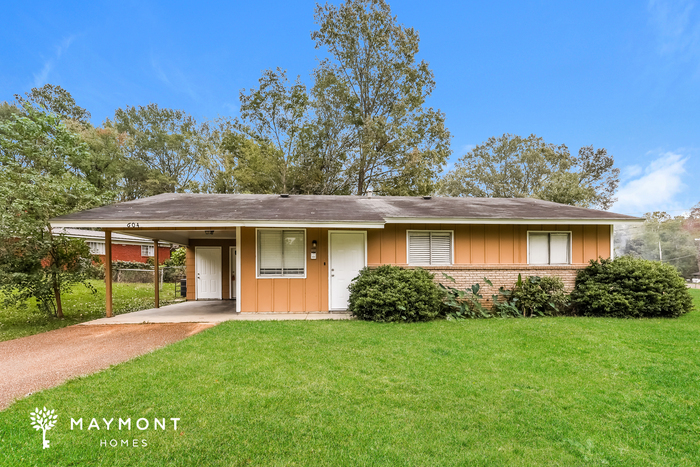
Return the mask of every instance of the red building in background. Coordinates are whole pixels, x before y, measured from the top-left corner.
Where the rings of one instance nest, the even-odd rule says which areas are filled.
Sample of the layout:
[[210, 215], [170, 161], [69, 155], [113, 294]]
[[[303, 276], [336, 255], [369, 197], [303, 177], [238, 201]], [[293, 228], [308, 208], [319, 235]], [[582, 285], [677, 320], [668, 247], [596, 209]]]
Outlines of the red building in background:
[[[122, 234], [112, 233], [112, 261], [125, 261], [146, 263], [150, 258], [154, 256], [154, 245], [152, 240]], [[54, 235], [58, 235], [62, 233], [70, 237], [83, 239], [89, 246], [92, 254], [100, 256], [103, 263], [105, 262], [105, 241], [104, 232], [89, 230], [70, 228], [56, 228], [52, 231]], [[170, 243], [161, 242], [159, 245], [159, 263], [162, 263], [170, 258]]]

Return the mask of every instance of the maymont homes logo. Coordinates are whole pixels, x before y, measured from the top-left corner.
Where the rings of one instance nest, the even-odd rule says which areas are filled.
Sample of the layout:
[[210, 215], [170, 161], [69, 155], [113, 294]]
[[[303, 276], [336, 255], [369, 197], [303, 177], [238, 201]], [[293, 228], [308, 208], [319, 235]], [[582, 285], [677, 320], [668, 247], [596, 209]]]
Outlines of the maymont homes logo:
[[[41, 410], [37, 407], [34, 412], [30, 413], [31, 425], [36, 431], [43, 430], [43, 449], [50, 448], [50, 441], [46, 439], [46, 432], [55, 427], [58, 416], [54, 411], [45, 407]], [[125, 431], [132, 432], [132, 419], [129, 417], [124, 419], [120, 418], [101, 419], [102, 423], [96, 418], [92, 418], [87, 426], [87, 431], [104, 432], [113, 429], [121, 432]], [[144, 438], [112, 439], [100, 437], [99, 441], [100, 447], [147, 447], [149, 442]], [[169, 427], [170, 423], [166, 422], [167, 418], [154, 418], [152, 423], [148, 418], [137, 418], [134, 425], [135, 430], [142, 433], [149, 429], [153, 431], [166, 431]], [[70, 418], [70, 431], [84, 430], [83, 418]], [[172, 430], [177, 432], [179, 418], [168, 418], [172, 425]]]
[[55, 426], [58, 416], [54, 414], [55, 410], [48, 410], [45, 406], [42, 411], [35, 407], [35, 411], [30, 413], [31, 424], [37, 431], [42, 430], [43, 438], [43, 449], [50, 448], [50, 441], [46, 439], [46, 432]]

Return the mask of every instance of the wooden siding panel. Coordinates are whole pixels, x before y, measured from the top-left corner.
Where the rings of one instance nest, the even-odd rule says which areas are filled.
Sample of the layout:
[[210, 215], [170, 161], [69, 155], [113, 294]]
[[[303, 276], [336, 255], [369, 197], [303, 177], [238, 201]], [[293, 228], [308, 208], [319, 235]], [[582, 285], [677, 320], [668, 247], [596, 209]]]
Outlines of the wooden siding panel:
[[485, 262], [489, 264], [499, 264], [500, 262], [500, 225], [485, 225]]
[[515, 262], [515, 258], [514, 254], [515, 248], [515, 230], [513, 225], [501, 225], [499, 239], [500, 244], [499, 246], [500, 250], [499, 261], [500, 264], [511, 264]]
[[273, 283], [273, 290], [272, 311], [290, 312], [289, 299], [289, 285], [290, 279], [284, 278], [278, 279], [270, 279]]
[[470, 225], [455, 225], [454, 240], [454, 258], [455, 264], [469, 264], [471, 261], [471, 232]]
[[395, 224], [386, 224], [381, 236], [381, 258], [380, 262], [383, 264], [396, 264], [396, 228]]
[[[307, 292], [306, 283], [313, 284], [308, 280], [300, 279], [290, 279], [288, 284], [289, 292], [288, 291], [289, 299], [289, 312], [306, 312], [306, 307], [305, 296]], [[312, 289], [310, 294], [312, 299], [319, 294]], [[319, 306], [313, 306], [308, 310], [313, 311], [320, 310]]]
[[273, 306], [274, 288], [274, 279], [257, 279], [257, 303], [255, 308], [253, 311], [260, 312], [283, 311], [287, 311], [282, 309], [278, 310], [274, 310]]
[[584, 225], [583, 228], [583, 262], [586, 263], [591, 260], [597, 259], [597, 226], [593, 225]]
[[584, 250], [583, 246], [584, 242], [583, 235], [583, 226], [579, 225], [571, 225], [572, 237], [572, 264], [580, 264], [584, 263]]
[[408, 224], [398, 224], [394, 227], [396, 228], [395, 235], [395, 246], [396, 264], [407, 264], [407, 236]]
[[485, 225], [471, 225], [472, 237], [472, 248], [471, 255], [473, 264], [484, 264], [486, 261]]
[[195, 252], [193, 246], [186, 246], [186, 281], [187, 287], [186, 300], [195, 300], [196, 295], [195, 294]]
[[372, 229], [367, 232], [367, 261], [369, 265], [377, 265], [381, 264], [381, 247], [382, 231], [378, 229]]

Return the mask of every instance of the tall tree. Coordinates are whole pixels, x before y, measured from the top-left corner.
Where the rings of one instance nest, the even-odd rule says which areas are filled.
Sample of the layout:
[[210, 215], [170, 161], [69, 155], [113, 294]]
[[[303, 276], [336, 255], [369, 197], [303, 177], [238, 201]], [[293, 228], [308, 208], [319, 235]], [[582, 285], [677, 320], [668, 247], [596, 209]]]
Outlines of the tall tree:
[[201, 159], [206, 156], [208, 149], [207, 141], [203, 136], [201, 127], [194, 118], [183, 111], [164, 108], [160, 108], [157, 104], [149, 104], [148, 106], [128, 107], [115, 111], [114, 121], [106, 120], [104, 128], [112, 128], [129, 136], [126, 147], [127, 157], [137, 159], [148, 169], [140, 181], [139, 191], [133, 193], [134, 198], [168, 192], [180, 192], [190, 190], [199, 172]]
[[46, 84], [40, 88], [33, 88], [23, 97], [19, 95], [14, 95], [21, 108], [26, 102], [36, 107], [39, 107], [58, 116], [63, 120], [74, 120], [84, 124], [89, 122], [91, 115], [85, 108], [79, 107], [71, 94], [60, 86], [50, 84]]
[[352, 168], [348, 173], [354, 177], [354, 193], [363, 194], [371, 185], [376, 191], [386, 194], [428, 194], [434, 187], [436, 176], [448, 157], [450, 135], [444, 124], [444, 114], [425, 105], [435, 86], [434, 77], [427, 63], [416, 59], [419, 49], [419, 36], [416, 30], [400, 25], [385, 0], [348, 0], [339, 6], [329, 4], [316, 6], [315, 18], [319, 28], [311, 34], [317, 49], [325, 48], [331, 57], [322, 61], [315, 76], [323, 77], [322, 86], [338, 100], [335, 104], [344, 117], [339, 123], [348, 126], [354, 134], [352, 150], [348, 152]]
[[498, 137], [492, 137], [460, 158], [453, 169], [445, 175], [441, 183], [440, 193], [450, 196], [464, 196], [513, 198], [532, 197], [572, 205], [609, 209], [616, 200], [614, 194], [619, 183], [619, 169], [613, 167], [614, 159], [603, 149], [594, 150], [592, 146], [580, 148], [578, 156], [573, 156], [565, 145], [547, 144], [542, 138], [532, 135], [526, 138], [508, 134]]
[[290, 84], [285, 71], [278, 68], [277, 70], [266, 70], [260, 79], [258, 88], [240, 92], [242, 124], [238, 128], [244, 133], [254, 139], [263, 151], [259, 153], [260, 157], [269, 159], [265, 163], [274, 173], [268, 174], [278, 181], [270, 188], [276, 192], [289, 193], [294, 186], [297, 165], [300, 159], [300, 153], [303, 143], [304, 129], [308, 122], [309, 98], [306, 87], [299, 79]]
[[41, 308], [62, 318], [61, 293], [74, 284], [85, 280], [85, 271], [91, 260], [89, 250], [83, 241], [52, 235], [49, 219], [56, 216], [101, 205], [102, 200], [96, 188], [84, 179], [83, 174], [70, 162], [84, 159], [87, 148], [80, 138], [66, 129], [57, 115], [41, 112], [25, 103], [23, 115], [15, 115], [8, 121], [0, 122], [0, 288], [6, 303], [22, 303], [31, 297], [35, 297]]

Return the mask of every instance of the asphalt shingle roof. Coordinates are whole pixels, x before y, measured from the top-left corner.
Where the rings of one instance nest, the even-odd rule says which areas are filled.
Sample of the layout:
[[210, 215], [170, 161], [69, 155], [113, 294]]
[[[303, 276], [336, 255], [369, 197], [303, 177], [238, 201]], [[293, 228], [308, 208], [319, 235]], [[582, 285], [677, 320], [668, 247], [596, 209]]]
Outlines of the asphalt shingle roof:
[[389, 219], [415, 218], [419, 219], [528, 220], [570, 220], [635, 221], [636, 217], [527, 198], [462, 198], [434, 197], [427, 199], [420, 197], [383, 197], [291, 195], [286, 198], [274, 195], [226, 194], [201, 194], [180, 193], [160, 195], [106, 206], [54, 218], [62, 224], [71, 221], [258, 221], [317, 222], [349, 222], [384, 223]]

